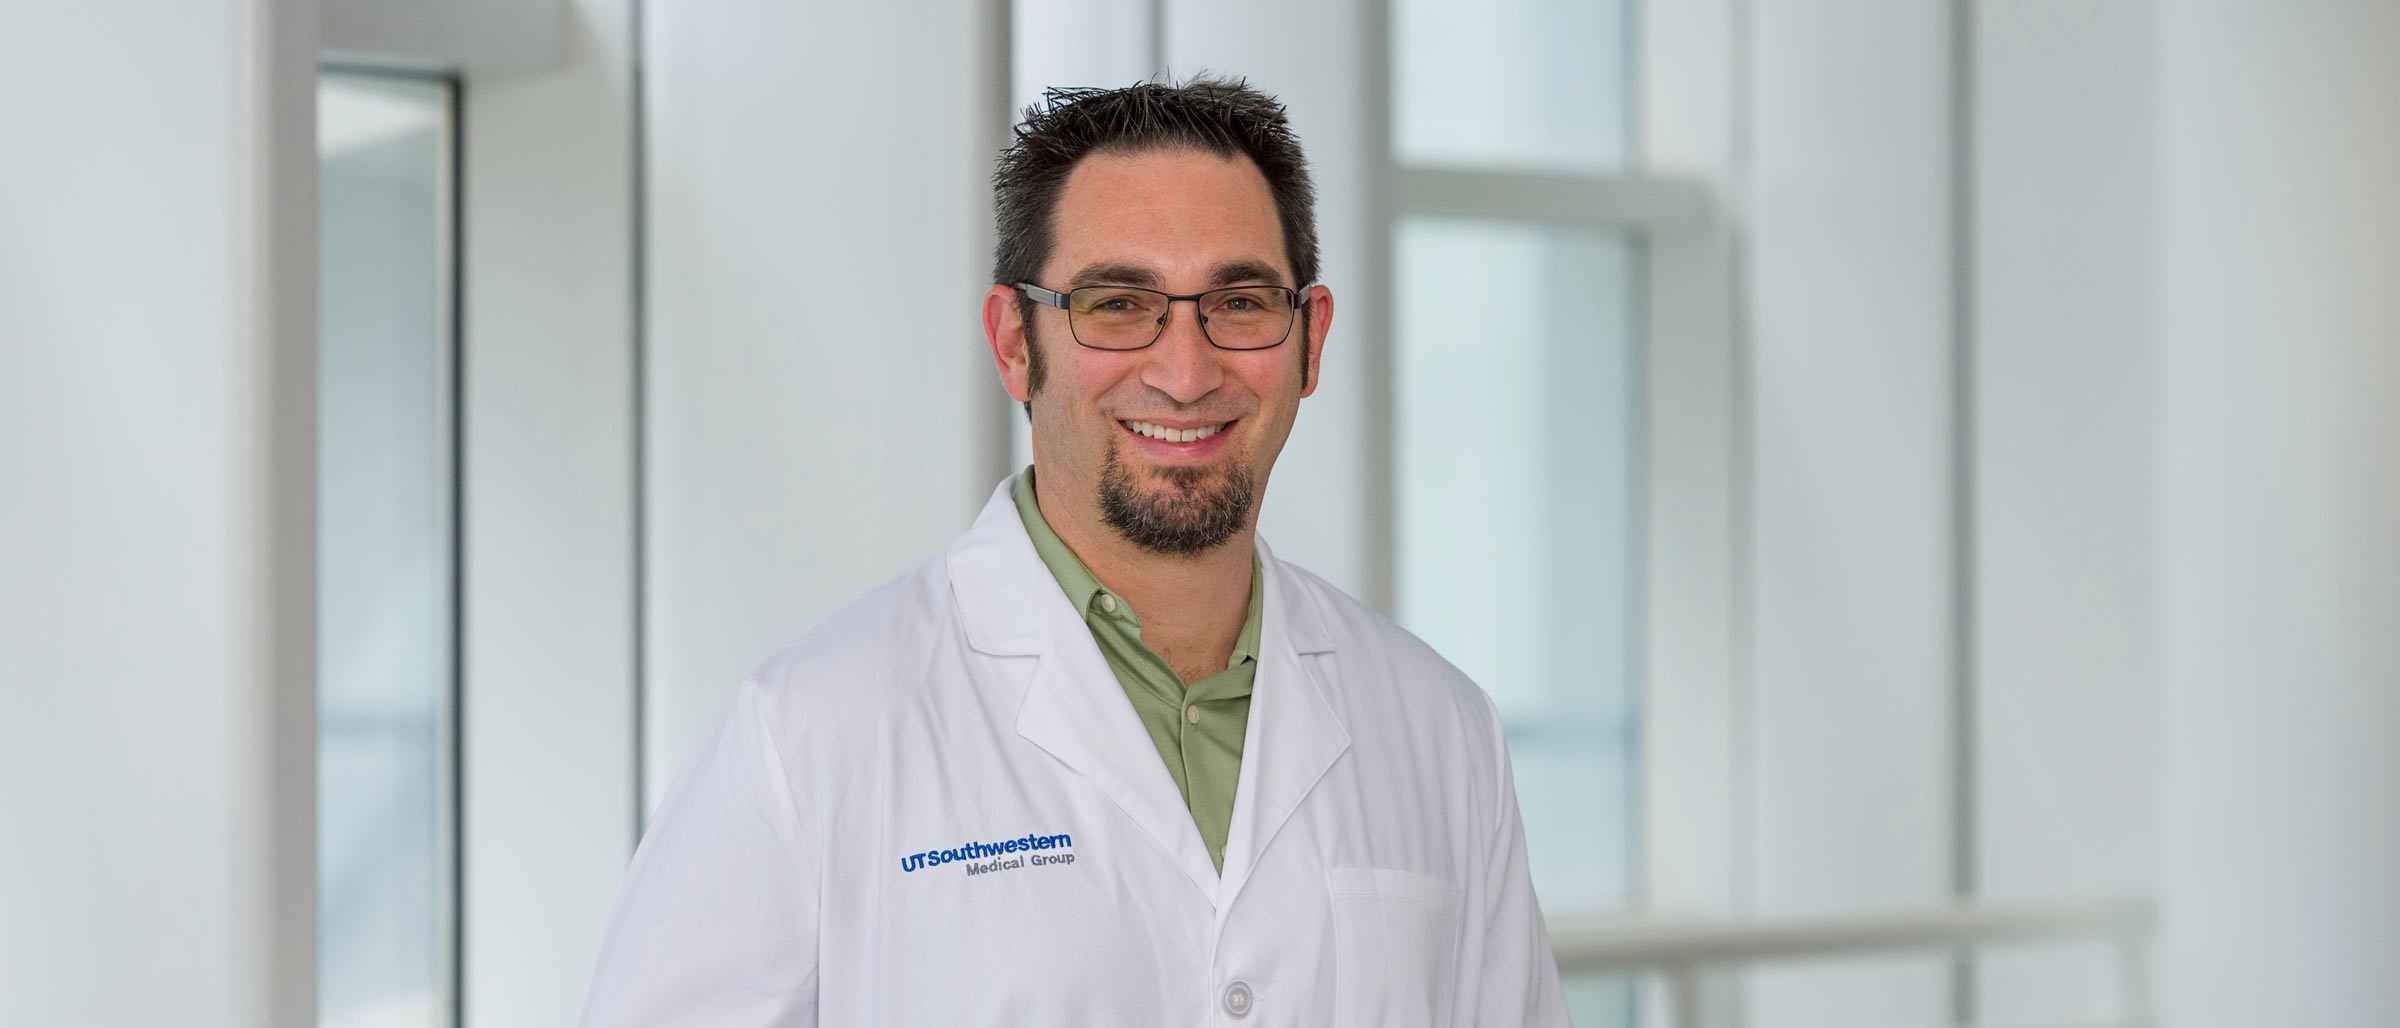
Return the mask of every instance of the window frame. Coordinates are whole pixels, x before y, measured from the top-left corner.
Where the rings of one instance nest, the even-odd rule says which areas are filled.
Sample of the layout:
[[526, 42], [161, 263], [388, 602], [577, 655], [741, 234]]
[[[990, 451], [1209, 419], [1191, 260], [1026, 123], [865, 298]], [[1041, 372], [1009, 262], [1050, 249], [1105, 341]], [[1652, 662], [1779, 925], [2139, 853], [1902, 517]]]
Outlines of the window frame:
[[[1370, 0], [1369, 50], [1363, 57], [1375, 189], [1369, 221], [1373, 281], [1390, 288], [1395, 228], [1405, 217], [1440, 216], [1617, 230], [1632, 236], [1641, 255], [1634, 357], [1638, 380], [1634, 724], [1635, 881], [1628, 906], [1603, 918], [1738, 910], [1747, 861], [1741, 817], [1746, 789], [1746, 635], [1741, 630], [1743, 503], [1740, 241], [1731, 202], [1737, 64], [1733, 48], [1734, 0], [1702, 0], [1678, 5], [1629, 0], [1632, 111], [1626, 168], [1602, 171], [1413, 165], [1403, 162], [1393, 141], [1393, 2]], [[1386, 355], [1374, 370], [1380, 394], [1370, 439], [1390, 440], [1397, 417], [1392, 360]], [[1385, 608], [1396, 595], [1398, 546], [1387, 513], [1375, 539]], [[1380, 509], [1390, 511], [1397, 456], [1383, 442]], [[1392, 298], [1376, 303], [1374, 336], [1392, 339]]]

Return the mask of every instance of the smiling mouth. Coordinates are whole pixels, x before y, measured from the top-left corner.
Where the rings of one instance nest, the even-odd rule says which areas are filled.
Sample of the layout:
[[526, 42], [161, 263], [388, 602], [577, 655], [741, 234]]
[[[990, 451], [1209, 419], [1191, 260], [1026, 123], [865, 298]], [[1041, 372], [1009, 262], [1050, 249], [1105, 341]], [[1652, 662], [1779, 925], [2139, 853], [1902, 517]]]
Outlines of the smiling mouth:
[[1118, 423], [1130, 432], [1160, 441], [1171, 443], [1190, 443], [1209, 438], [1231, 426], [1231, 421], [1205, 426], [1179, 429], [1136, 420], [1122, 420]]

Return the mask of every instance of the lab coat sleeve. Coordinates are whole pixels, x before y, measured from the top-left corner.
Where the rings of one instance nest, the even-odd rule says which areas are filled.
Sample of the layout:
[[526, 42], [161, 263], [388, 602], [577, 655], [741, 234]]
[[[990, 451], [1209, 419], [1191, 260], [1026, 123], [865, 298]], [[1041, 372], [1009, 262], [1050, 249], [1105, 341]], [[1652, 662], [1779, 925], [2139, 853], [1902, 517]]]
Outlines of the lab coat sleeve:
[[756, 683], [744, 683], [717, 728], [688, 761], [653, 817], [636, 852], [607, 931], [582, 1018], [585, 1028], [674, 1025], [698, 1028], [798, 1028], [816, 1025], [818, 874]]
[[1525, 838], [1498, 712], [1488, 696], [1482, 696], [1497, 764], [1497, 794], [1485, 874], [1479, 884], [1483, 931], [1470, 945], [1480, 943], [1480, 953], [1471, 954], [1462, 970], [1470, 974], [1458, 993], [1461, 1009], [1455, 1023], [1483, 1026], [1570, 1026], [1554, 956], [1530, 877]]

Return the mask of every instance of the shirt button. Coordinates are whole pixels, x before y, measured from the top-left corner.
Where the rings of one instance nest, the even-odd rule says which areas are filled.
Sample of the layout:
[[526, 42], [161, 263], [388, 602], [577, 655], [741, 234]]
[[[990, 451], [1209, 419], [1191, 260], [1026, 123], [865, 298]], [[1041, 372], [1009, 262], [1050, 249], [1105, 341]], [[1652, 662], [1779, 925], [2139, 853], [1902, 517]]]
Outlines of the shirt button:
[[1185, 712], [1186, 720], [1188, 724], [1196, 725], [1201, 717], [1196, 704], [1188, 705]]
[[1113, 595], [1103, 593], [1099, 601], [1102, 611], [1112, 613], [1117, 609], [1117, 602]]
[[1245, 982], [1237, 980], [1228, 984], [1223, 991], [1221, 999], [1222, 1007], [1226, 1014], [1235, 1019], [1245, 1018], [1252, 1008], [1254, 999], [1251, 989]]

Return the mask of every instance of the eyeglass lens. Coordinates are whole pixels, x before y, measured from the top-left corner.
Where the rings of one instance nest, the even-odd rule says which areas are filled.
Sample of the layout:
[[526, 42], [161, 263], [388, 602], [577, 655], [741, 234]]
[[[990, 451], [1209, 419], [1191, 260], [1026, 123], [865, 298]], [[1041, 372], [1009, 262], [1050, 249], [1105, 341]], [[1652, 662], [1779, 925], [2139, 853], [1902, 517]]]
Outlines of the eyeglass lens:
[[[1076, 339], [1083, 345], [1107, 349], [1138, 349], [1152, 344], [1162, 333], [1172, 305], [1165, 293], [1133, 287], [1100, 286], [1077, 288], [1068, 294], [1067, 310]], [[1278, 345], [1287, 335], [1297, 309], [1291, 292], [1280, 287], [1219, 288], [1199, 295], [1197, 302], [1202, 328], [1210, 342], [1227, 349], [1260, 349]]]

